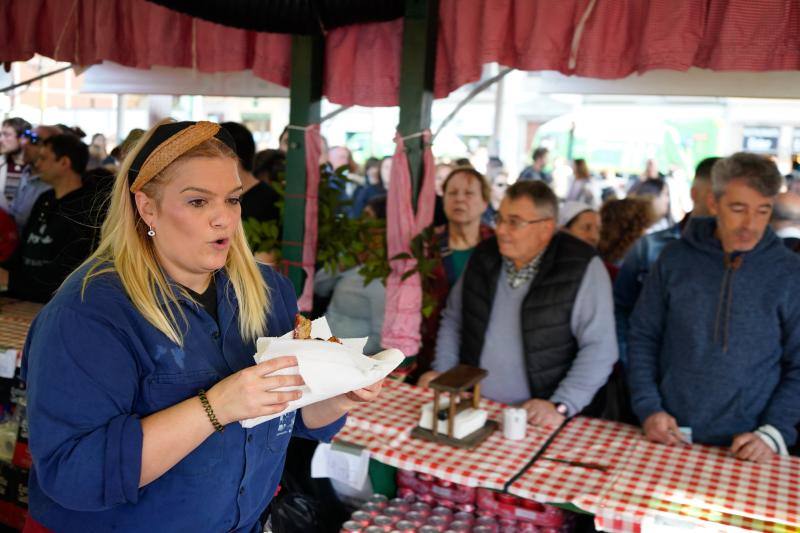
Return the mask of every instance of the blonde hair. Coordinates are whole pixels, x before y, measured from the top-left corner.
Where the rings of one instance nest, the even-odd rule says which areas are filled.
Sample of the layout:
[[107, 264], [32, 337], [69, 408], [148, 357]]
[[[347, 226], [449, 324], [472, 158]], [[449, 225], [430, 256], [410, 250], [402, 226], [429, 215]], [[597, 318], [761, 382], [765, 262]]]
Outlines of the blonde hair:
[[[152, 239], [146, 235], [147, 228], [136, 207], [128, 182], [128, 172], [136, 156], [158, 127], [171, 121], [162, 121], [145, 134], [127, 155], [116, 178], [107, 217], [102, 227], [100, 244], [97, 249], [84, 263], [90, 265], [83, 279], [82, 297], [91, 278], [107, 273], [116, 273], [133, 304], [146, 320], [178, 345], [183, 345], [183, 338], [188, 322], [175, 294], [159, 264]], [[242, 226], [239, 222], [233, 236], [225, 267], [238, 302], [240, 332], [243, 338], [253, 340], [264, 334], [270, 305], [267, 287], [252, 253], [248, 247]], [[171, 163], [141, 189], [148, 197], [159, 201], [161, 191], [179, 162], [198, 157], [213, 157], [237, 159], [236, 154], [222, 142], [213, 138], [189, 150]], [[175, 309], [185, 326], [181, 332]], [[186, 296], [188, 292], [180, 288]]]

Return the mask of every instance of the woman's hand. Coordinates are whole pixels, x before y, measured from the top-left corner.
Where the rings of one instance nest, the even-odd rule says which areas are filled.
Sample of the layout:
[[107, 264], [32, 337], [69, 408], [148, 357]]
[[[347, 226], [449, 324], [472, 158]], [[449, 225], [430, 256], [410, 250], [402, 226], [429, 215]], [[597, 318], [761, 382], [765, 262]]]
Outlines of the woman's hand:
[[384, 379], [383, 379], [367, 387], [346, 393], [345, 397], [352, 402], [357, 403], [368, 403], [374, 401], [379, 395], [383, 385]]
[[207, 394], [208, 400], [217, 418], [222, 425], [246, 419], [279, 413], [287, 408], [290, 401], [299, 399], [302, 395], [302, 391], [275, 391], [280, 388], [301, 386], [305, 383], [300, 375], [273, 375], [276, 371], [297, 366], [296, 356], [281, 356], [245, 369], [229, 376], [212, 387]]
[[312, 429], [316, 429], [330, 424], [340, 418], [359, 404], [373, 401], [379, 394], [384, 380], [383, 379], [367, 387], [343, 394], [303, 407], [302, 412], [303, 420], [307, 428]]

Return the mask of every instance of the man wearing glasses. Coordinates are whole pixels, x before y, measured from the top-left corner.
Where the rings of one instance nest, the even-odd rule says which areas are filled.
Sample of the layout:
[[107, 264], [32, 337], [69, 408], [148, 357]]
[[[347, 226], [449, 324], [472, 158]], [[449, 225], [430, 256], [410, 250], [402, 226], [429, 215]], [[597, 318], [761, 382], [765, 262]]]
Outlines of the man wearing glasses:
[[34, 204], [42, 193], [51, 189], [50, 185], [41, 180], [35, 167], [35, 163], [38, 157], [42, 141], [48, 138], [61, 133], [60, 127], [52, 126], [36, 126], [38, 127], [23, 131], [19, 139], [25, 165], [15, 197], [9, 205], [9, 213], [14, 217], [20, 234], [22, 234]]
[[20, 142], [20, 136], [27, 129], [31, 128], [31, 124], [19, 117], [12, 117], [3, 121], [0, 130], [0, 194], [0, 207], [5, 208], [13, 199], [17, 191], [24, 166], [23, 154]]
[[[420, 385], [425, 386], [440, 373], [460, 364], [479, 366], [490, 372], [482, 384], [482, 391], [488, 398], [508, 404], [521, 404], [528, 412], [529, 420], [535, 424], [556, 425], [587, 408], [605, 383], [618, 356], [614, 322], [611, 284], [604, 266], [590, 246], [565, 233], [556, 233], [557, 199], [552, 190], [542, 181], [525, 181], [509, 186], [496, 217], [496, 236], [478, 244], [462, 276], [451, 291], [438, 334], [434, 370], [421, 376]], [[586, 410], [586, 414], [600, 414], [601, 402]]]

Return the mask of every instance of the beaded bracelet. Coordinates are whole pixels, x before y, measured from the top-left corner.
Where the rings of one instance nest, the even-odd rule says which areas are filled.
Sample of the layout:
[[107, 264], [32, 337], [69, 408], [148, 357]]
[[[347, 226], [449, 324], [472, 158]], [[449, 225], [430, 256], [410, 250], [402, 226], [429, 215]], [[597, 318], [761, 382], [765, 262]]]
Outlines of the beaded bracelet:
[[220, 432], [224, 432], [224, 427], [218, 420], [207, 398], [206, 393], [204, 389], [199, 389], [198, 396], [202, 405], [206, 412], [210, 420], [216, 431]]

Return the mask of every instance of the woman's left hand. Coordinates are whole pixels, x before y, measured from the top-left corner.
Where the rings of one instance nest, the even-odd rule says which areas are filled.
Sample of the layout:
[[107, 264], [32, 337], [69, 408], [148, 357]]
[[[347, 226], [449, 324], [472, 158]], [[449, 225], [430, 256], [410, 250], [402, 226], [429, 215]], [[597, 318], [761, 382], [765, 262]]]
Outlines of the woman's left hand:
[[379, 395], [383, 385], [384, 379], [381, 380], [367, 387], [346, 393], [345, 397], [349, 400], [356, 403], [368, 403], [374, 401]]

